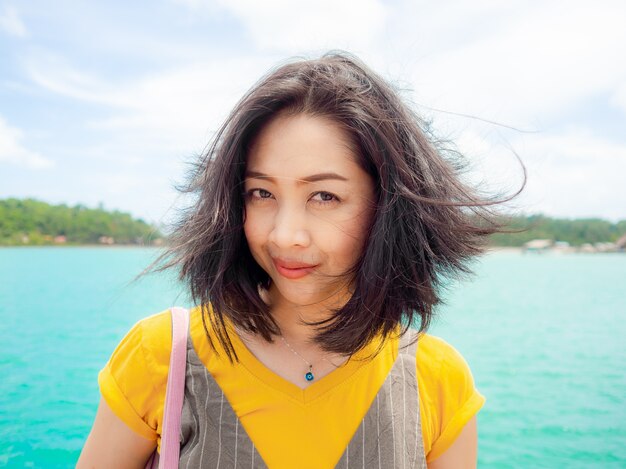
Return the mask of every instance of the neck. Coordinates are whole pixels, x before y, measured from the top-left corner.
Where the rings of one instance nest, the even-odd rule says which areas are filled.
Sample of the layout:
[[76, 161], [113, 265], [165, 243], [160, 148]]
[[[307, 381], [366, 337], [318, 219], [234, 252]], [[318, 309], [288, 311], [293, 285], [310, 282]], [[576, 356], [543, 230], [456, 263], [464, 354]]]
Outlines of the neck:
[[317, 348], [314, 339], [316, 332], [315, 326], [310, 326], [305, 323], [315, 322], [330, 318], [333, 314], [333, 310], [342, 306], [347, 300], [347, 298], [335, 298], [328, 301], [323, 304], [300, 305], [289, 302], [270, 287], [270, 290], [265, 292], [264, 299], [267, 299], [272, 316], [279, 326], [281, 331], [281, 335], [293, 346], [297, 346], [301, 348]]
[[276, 307], [272, 308], [272, 315], [274, 319], [278, 324], [280, 328], [282, 337], [294, 346], [305, 347], [313, 345], [315, 333], [316, 334], [314, 326], [307, 325], [306, 322], [310, 322], [319, 321], [330, 316], [331, 312], [309, 311], [303, 308], [291, 307], [288, 304], [283, 307]]
[[[284, 378], [303, 388], [311, 382], [304, 376], [309, 370], [306, 365], [311, 365], [313, 369], [314, 379], [318, 380], [344, 364], [350, 359], [350, 355], [329, 354], [314, 342], [315, 329], [302, 323], [322, 320], [329, 317], [332, 313], [332, 309], [319, 307], [319, 305], [309, 305], [305, 307], [287, 302], [281, 295], [272, 296], [268, 290], [259, 290], [261, 297], [269, 306], [271, 313], [280, 328], [282, 334], [273, 338], [273, 342], [269, 343], [257, 336], [246, 332], [237, 331], [238, 335], [252, 353], [270, 369]], [[269, 301], [278, 298], [284, 301]], [[335, 308], [342, 305], [338, 304]]]

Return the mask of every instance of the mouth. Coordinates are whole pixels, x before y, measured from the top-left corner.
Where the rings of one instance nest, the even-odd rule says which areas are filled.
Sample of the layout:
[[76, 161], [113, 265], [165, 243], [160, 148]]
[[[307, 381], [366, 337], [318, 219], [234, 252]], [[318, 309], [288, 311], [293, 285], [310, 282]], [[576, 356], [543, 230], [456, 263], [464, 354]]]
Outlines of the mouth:
[[305, 276], [314, 271], [317, 265], [313, 265], [299, 262], [285, 261], [278, 259], [273, 259], [274, 264], [279, 274], [286, 278], [290, 279], [294, 279], [301, 278]]

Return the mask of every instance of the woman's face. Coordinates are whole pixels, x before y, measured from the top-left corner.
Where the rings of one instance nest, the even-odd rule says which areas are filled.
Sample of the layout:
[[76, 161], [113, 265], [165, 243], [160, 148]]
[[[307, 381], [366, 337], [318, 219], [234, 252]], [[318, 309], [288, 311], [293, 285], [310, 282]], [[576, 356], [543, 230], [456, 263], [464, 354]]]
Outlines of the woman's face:
[[244, 231], [253, 257], [272, 279], [269, 295], [272, 304], [288, 302], [295, 305], [334, 304], [351, 291], [351, 279], [342, 275], [355, 264], [362, 251], [367, 231], [374, 212], [374, 184], [371, 178], [357, 163], [357, 157], [350, 148], [348, 134], [330, 119], [299, 114], [295, 116], [277, 116], [260, 131], [248, 154], [244, 184], [245, 202]]

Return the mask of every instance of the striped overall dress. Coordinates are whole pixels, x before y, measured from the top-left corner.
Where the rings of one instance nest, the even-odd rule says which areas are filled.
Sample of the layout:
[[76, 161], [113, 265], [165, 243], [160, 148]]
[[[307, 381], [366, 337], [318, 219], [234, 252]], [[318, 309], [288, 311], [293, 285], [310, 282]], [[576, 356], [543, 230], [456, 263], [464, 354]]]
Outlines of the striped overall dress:
[[[417, 332], [411, 329], [400, 339], [398, 354], [395, 362], [367, 412], [335, 467], [339, 468], [426, 469], [426, 465], [421, 428], [416, 370], [416, 344], [406, 347], [409, 336]], [[184, 397], [181, 424], [180, 439], [181, 443], [179, 468], [191, 469], [202, 468], [228, 469], [243, 468], [255, 469], [267, 467], [219, 386], [197, 355], [189, 335], [187, 342], [187, 359]]]

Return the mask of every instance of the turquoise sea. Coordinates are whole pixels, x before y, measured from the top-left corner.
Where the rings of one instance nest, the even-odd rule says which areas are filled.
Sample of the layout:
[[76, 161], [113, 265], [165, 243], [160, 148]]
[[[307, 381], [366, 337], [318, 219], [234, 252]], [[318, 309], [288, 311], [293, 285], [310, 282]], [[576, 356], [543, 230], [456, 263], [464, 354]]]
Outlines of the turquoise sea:
[[[439, 318], [430, 332], [451, 342], [464, 356], [472, 368], [477, 387], [488, 399], [479, 416], [479, 468], [626, 468], [626, 254], [523, 255], [517, 252], [494, 252], [475, 262], [476, 276], [450, 288], [445, 305], [439, 309]], [[91, 426], [99, 398], [97, 374], [123, 335], [139, 318], [162, 311], [171, 305], [190, 306], [189, 300], [171, 276], [152, 276], [134, 284], [127, 284], [158, 252], [148, 248], [0, 248], [0, 467], [73, 468]]]

